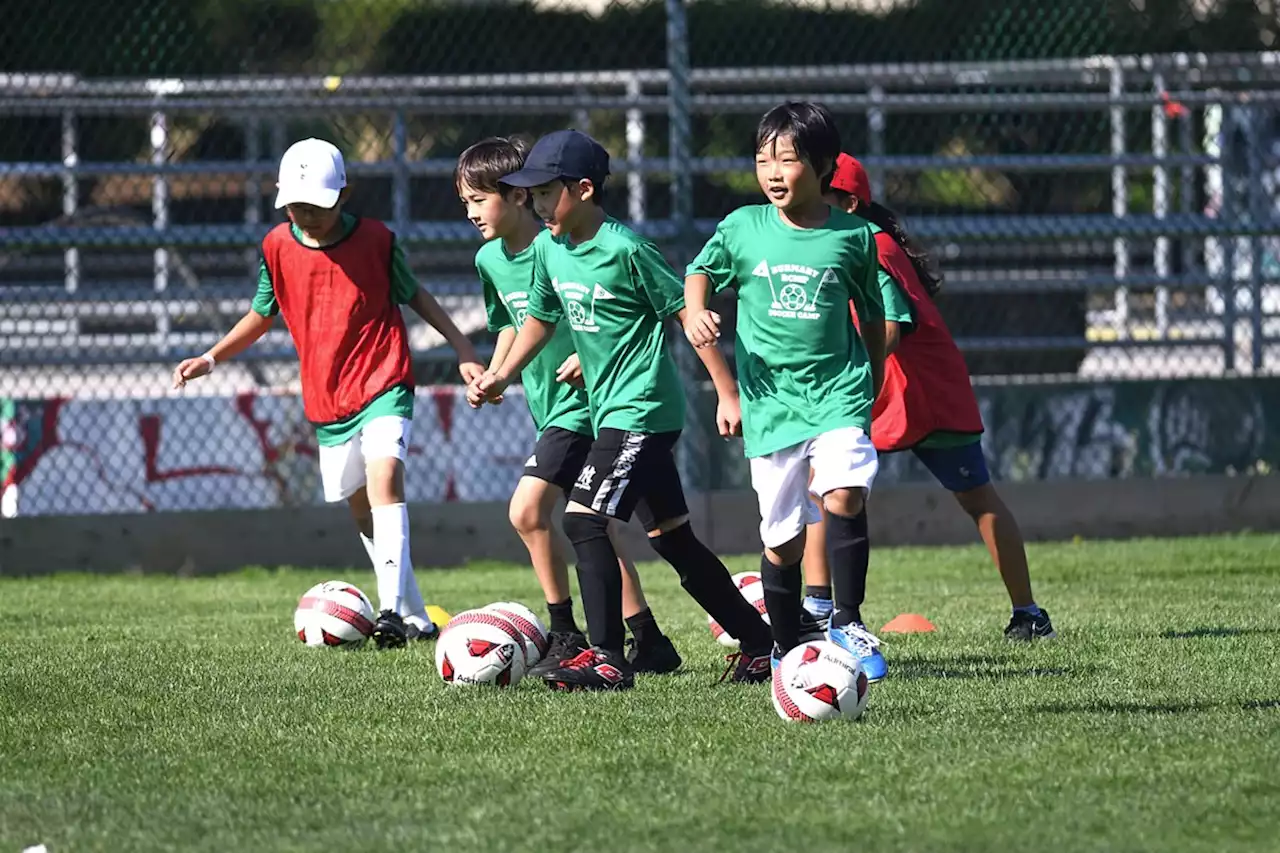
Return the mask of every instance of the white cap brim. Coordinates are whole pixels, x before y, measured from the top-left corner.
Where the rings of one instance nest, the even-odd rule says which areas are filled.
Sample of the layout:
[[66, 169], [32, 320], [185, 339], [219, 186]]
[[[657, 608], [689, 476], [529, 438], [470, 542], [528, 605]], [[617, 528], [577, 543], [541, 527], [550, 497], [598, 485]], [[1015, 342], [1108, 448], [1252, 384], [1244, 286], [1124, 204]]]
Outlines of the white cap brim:
[[275, 205], [275, 209], [281, 209], [287, 205], [301, 203], [323, 208], [333, 208], [337, 203], [342, 190], [329, 188], [310, 186], [283, 186], [278, 189]]

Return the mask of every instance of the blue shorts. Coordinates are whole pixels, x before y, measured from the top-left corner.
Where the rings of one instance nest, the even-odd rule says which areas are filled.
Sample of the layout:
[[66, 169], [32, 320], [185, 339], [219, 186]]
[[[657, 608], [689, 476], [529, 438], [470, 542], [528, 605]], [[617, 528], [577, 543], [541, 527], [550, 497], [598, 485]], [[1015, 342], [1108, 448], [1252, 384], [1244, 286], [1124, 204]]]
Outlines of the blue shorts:
[[991, 480], [980, 441], [976, 441], [971, 444], [945, 448], [933, 448], [919, 447], [912, 449], [915, 456], [922, 462], [945, 489], [954, 493], [966, 492], [988, 484]]

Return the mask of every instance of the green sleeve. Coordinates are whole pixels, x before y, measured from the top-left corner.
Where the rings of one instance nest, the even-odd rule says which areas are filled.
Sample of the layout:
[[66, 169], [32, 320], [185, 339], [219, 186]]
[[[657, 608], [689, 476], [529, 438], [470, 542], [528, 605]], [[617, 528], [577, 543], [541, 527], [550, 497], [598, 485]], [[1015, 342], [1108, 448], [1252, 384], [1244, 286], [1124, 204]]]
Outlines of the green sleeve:
[[884, 268], [879, 268], [878, 275], [879, 287], [884, 309], [885, 320], [905, 325], [913, 324], [913, 317], [909, 300], [900, 286]]
[[630, 253], [630, 268], [633, 279], [645, 294], [658, 317], [665, 318], [678, 313], [685, 306], [683, 283], [655, 245], [646, 241], [636, 245]]
[[398, 242], [393, 239], [392, 261], [391, 268], [391, 291], [394, 305], [405, 305], [411, 303], [419, 288], [418, 282], [410, 269], [406, 258]]
[[258, 279], [256, 292], [251, 305], [253, 311], [264, 317], [275, 317], [279, 312], [279, 306], [275, 296], [272, 280], [265, 259], [260, 259]]
[[863, 245], [863, 258], [858, 268], [852, 271], [853, 279], [852, 297], [860, 322], [883, 322], [885, 318], [885, 309], [880, 289], [879, 277], [880, 267], [873, 234], [870, 228], [863, 228], [860, 232], [860, 239]]
[[685, 271], [687, 275], [702, 274], [707, 275], [711, 282], [714, 292], [719, 292], [734, 283], [733, 268], [731, 257], [726, 245], [724, 233], [724, 223], [722, 222]]
[[545, 242], [535, 248], [532, 285], [527, 307], [527, 314], [545, 323], [558, 323], [563, 317], [563, 309], [546, 268], [543, 254]]
[[496, 333], [513, 326], [508, 309], [498, 294], [496, 289], [482, 268], [477, 263], [477, 271], [481, 280], [486, 311], [488, 331]]

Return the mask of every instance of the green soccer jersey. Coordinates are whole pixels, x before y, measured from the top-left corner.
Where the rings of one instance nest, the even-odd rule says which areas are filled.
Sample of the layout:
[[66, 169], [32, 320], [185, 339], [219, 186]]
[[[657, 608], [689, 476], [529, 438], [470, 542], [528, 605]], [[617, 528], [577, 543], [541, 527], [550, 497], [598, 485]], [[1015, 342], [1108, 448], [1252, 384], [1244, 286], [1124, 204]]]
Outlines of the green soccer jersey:
[[836, 429], [854, 426], [869, 434], [873, 396], [872, 374], [866, 350], [852, 323], [848, 306], [852, 298], [861, 322], [883, 323], [884, 313], [878, 278], [879, 266], [871, 227], [861, 218], [833, 209], [826, 223], [817, 228], [799, 229], [786, 224], [772, 204], [743, 207], [725, 218], [688, 269], [688, 274], [707, 274], [717, 292], [732, 286], [738, 293], [736, 349], [746, 455], [758, 458]]
[[684, 424], [685, 400], [679, 376], [667, 348], [664, 320], [684, 308], [683, 285], [655, 245], [619, 222], [608, 217], [594, 237], [578, 246], [544, 231], [535, 241], [534, 288], [528, 304], [528, 314], [549, 324], [567, 320], [583, 371], [595, 434], [606, 428], [652, 434], [682, 430]]
[[[361, 410], [340, 422], [316, 426], [317, 441], [320, 446], [339, 446], [355, 439], [366, 423], [379, 417], [394, 416], [413, 419], [414, 395], [412, 389], [399, 385], [386, 390]], [[418, 284], [398, 243], [394, 243], [391, 273], [391, 289], [394, 303], [398, 305], [408, 304], [417, 292]], [[260, 263], [257, 287], [251, 306], [253, 311], [264, 317], [274, 317], [280, 312], [267, 263], [263, 259]], [[356, 225], [357, 217], [343, 212], [341, 216], [342, 238], [346, 237]], [[302, 235], [297, 226], [291, 224], [290, 229], [293, 237], [301, 242]]]
[[[556, 380], [557, 369], [575, 350], [568, 323], [557, 324], [552, 338], [543, 349], [522, 371], [522, 381], [528, 406], [538, 435], [552, 426], [588, 435], [592, 432], [589, 406], [586, 391]], [[535, 251], [533, 243], [514, 256], [508, 253], [500, 238], [488, 242], [476, 253], [475, 264], [482, 283], [489, 330], [495, 333], [514, 326], [518, 330], [525, 322], [532, 287]]]

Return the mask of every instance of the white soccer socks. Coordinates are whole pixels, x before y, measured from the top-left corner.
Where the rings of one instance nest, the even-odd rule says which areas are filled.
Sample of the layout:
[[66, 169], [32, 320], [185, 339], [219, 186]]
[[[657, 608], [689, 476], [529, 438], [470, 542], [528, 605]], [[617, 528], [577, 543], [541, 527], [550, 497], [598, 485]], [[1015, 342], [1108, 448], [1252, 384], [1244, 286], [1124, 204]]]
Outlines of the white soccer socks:
[[373, 563], [377, 581], [380, 610], [390, 609], [404, 617], [406, 622], [424, 631], [430, 623], [412, 566], [409, 541], [407, 505], [403, 502], [371, 508], [374, 533], [372, 543], [361, 535]]

